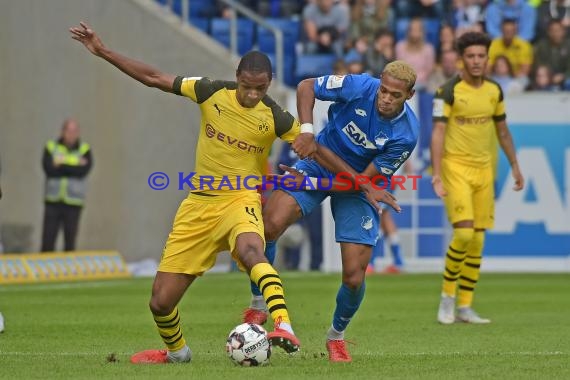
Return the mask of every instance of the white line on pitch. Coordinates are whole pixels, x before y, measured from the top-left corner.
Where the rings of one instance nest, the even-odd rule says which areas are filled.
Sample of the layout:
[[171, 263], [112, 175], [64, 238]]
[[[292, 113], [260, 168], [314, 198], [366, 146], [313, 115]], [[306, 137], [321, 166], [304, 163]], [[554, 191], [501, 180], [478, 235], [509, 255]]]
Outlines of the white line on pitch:
[[371, 356], [384, 356], [389, 357], [408, 356], [492, 356], [559, 356], [567, 355], [569, 354], [561, 351], [545, 351], [533, 352], [529, 351], [513, 352], [515, 351], [507, 352], [400, 352], [396, 353], [384, 352], [372, 352], [368, 351], [360, 354], [360, 355]]
[[[569, 353], [558, 351], [545, 351], [533, 352], [529, 351], [515, 352], [403, 352], [399, 353], [379, 352], [372, 352], [368, 351], [353, 356], [375, 356], [394, 357], [433, 356], [518, 356], [562, 356], [569, 355]], [[132, 355], [132, 352], [127, 353], [123, 352], [103, 353], [99, 352], [15, 352], [4, 352], [0, 351], [0, 357], [3, 356], [101, 356], [113, 354], [116, 355]], [[213, 355], [218, 356], [225, 353], [205, 353], [201, 352], [196, 355], [203, 356], [208, 356]]]

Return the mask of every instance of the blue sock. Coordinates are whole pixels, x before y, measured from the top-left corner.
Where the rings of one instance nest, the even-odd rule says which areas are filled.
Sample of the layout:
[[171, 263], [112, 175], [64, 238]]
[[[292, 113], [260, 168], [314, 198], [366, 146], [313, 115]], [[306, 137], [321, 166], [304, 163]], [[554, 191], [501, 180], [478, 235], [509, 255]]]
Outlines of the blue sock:
[[[270, 264], [273, 265], [275, 259], [276, 253], [276, 241], [266, 241], [266, 245], [265, 254]], [[251, 282], [250, 283], [251, 289], [251, 293], [255, 296], [262, 296], [262, 294], [260, 290], [255, 283]]]
[[401, 256], [400, 249], [400, 245], [401, 244], [397, 243], [395, 244], [391, 244], [390, 246], [391, 252], [393, 257], [394, 265], [398, 267], [402, 267], [403, 265], [403, 260]]
[[333, 325], [334, 329], [340, 332], [345, 330], [348, 324], [358, 309], [364, 297], [365, 289], [366, 287], [364, 281], [360, 288], [353, 291], [344, 284], [341, 285], [337, 294], [336, 301], [336, 307], [333, 318]]

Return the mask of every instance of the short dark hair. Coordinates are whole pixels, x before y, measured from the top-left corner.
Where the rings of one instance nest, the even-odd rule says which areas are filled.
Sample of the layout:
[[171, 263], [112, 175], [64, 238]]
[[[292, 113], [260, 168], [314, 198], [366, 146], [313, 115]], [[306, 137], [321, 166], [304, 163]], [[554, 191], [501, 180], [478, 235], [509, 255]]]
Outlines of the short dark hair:
[[256, 51], [250, 51], [243, 56], [240, 61], [237, 69], [236, 74], [238, 75], [243, 72], [262, 73], [267, 73], [270, 80], [272, 79], [272, 66], [268, 56], [262, 52]]
[[555, 24], [562, 24], [562, 19], [558, 18], [553, 18], [551, 19], [550, 19], [548, 23], [548, 27], [549, 27]]
[[471, 46], [478, 45], [485, 46], [488, 51], [491, 43], [491, 40], [488, 35], [480, 32], [466, 32], [457, 39], [457, 50], [461, 56], [467, 48]]
[[501, 25], [508, 24], [514, 24], [518, 25], [519, 22], [518, 19], [514, 18], [503, 18], [501, 24]]
[[394, 37], [393, 33], [388, 29], [384, 28], [380, 28], [382, 29], [377, 30], [375, 34], [374, 35], [374, 40], [376, 40], [380, 38], [380, 37], [387, 36]]

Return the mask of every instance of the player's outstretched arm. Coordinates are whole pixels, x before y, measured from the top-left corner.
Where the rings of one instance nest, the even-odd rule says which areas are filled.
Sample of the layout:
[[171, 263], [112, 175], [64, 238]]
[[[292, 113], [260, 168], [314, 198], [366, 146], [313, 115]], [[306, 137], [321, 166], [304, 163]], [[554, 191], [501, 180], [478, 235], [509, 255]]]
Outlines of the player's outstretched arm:
[[502, 149], [505, 153], [511, 166], [513, 179], [515, 180], [515, 185], [513, 189], [516, 191], [522, 190], [524, 186], [524, 178], [520, 170], [517, 159], [513, 140], [509, 130], [507, 126], [506, 121], [503, 120], [496, 122], [496, 131], [498, 139]]
[[167, 74], [163, 73], [151, 66], [129, 58], [113, 51], [104, 46], [97, 34], [84, 22], [80, 22], [80, 27], [73, 27], [69, 29], [72, 38], [80, 42], [93, 54], [104, 59], [126, 74], [147, 86], [157, 88], [167, 92], [173, 92], [173, 83], [176, 77], [175, 75]]

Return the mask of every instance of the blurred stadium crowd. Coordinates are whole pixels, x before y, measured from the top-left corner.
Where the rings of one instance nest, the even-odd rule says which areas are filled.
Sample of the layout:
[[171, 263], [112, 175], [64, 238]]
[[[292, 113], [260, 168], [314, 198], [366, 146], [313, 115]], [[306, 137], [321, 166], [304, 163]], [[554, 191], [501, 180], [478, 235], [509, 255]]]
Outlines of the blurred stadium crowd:
[[[340, 74], [366, 72], [378, 76], [386, 63], [396, 59], [403, 59], [411, 63], [418, 72], [417, 89], [431, 92], [460, 69], [453, 43], [464, 32], [473, 30], [486, 32], [493, 38], [487, 74], [499, 83], [506, 94], [528, 91], [570, 91], [570, 40], [567, 35], [570, 25], [570, 0], [397, 0], [239, 0], [238, 2], [262, 16], [270, 25], [280, 28], [284, 34], [285, 69], [284, 82], [293, 87], [302, 79], [332, 72]], [[229, 46], [229, 19], [233, 11], [222, 1], [190, 0], [187, 17], [190, 23], [207, 33], [224, 45]], [[275, 42], [272, 34], [266, 29], [258, 26], [248, 18], [238, 18], [238, 53], [242, 54], [255, 47], [274, 58]], [[183, 0], [156, 0], [181, 16]]]

